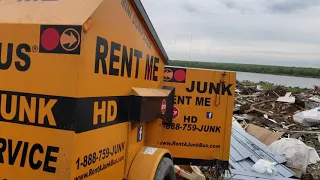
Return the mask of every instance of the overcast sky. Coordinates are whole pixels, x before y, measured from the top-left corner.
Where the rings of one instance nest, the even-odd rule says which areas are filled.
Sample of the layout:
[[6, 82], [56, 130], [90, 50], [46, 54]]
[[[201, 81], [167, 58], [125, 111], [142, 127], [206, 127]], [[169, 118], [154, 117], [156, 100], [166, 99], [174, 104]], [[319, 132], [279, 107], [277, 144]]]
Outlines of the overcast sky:
[[225, 62], [265, 64], [271, 64], [293, 66], [311, 66], [320, 68], [320, 0], [141, 0], [164, 46], [170, 59]]

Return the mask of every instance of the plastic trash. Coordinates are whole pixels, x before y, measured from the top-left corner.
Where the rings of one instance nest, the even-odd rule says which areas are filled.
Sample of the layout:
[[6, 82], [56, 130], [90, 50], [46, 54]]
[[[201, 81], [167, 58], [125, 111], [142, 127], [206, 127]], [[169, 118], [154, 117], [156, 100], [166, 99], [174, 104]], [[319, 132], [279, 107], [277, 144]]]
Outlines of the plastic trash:
[[320, 158], [315, 149], [306, 145], [306, 144], [301, 141], [297, 139], [291, 138], [283, 138], [281, 139], [276, 141], [269, 145], [270, 148], [276, 152], [285, 156], [287, 161], [286, 166], [297, 169], [301, 170], [304, 173], [306, 173], [306, 169], [309, 164], [313, 164], [319, 161], [320, 161]]
[[320, 124], [320, 107], [300, 112], [293, 115], [293, 120], [298, 123], [304, 126], [311, 126], [315, 125]]
[[258, 173], [262, 174], [266, 173], [269, 174], [273, 174], [277, 172], [277, 169], [275, 168], [276, 162], [271, 162], [263, 159], [259, 159], [252, 167], [253, 170]]
[[313, 96], [315, 97], [310, 97], [309, 100], [320, 103], [320, 98]]
[[280, 97], [276, 100], [279, 102], [294, 103], [295, 101], [295, 97], [291, 95], [292, 93], [291, 92], [287, 92], [285, 96], [281, 97]]

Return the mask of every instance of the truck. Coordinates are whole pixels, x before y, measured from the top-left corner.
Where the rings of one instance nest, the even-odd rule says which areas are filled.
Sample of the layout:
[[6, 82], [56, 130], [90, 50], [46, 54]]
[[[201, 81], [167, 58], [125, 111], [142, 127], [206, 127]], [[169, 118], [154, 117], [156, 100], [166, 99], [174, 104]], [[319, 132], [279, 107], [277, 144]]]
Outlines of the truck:
[[224, 170], [228, 168], [233, 107], [236, 76], [233, 72], [172, 66], [168, 65], [168, 56], [140, 0], [0, 0], [0, 180], [57, 180], [98, 180], [102, 179], [119, 180], [172, 180], [176, 178], [174, 165], [188, 165], [218, 167]]

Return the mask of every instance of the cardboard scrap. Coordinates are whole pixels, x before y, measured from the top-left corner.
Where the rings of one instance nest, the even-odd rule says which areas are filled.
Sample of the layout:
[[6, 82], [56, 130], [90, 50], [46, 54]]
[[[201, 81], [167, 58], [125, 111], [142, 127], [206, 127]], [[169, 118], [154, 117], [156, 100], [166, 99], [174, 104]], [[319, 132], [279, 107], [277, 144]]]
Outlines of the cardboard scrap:
[[184, 178], [190, 180], [206, 180], [206, 178], [199, 168], [198, 166], [179, 166], [175, 165], [174, 167], [175, 169], [175, 173]]
[[262, 128], [253, 124], [248, 124], [245, 129], [245, 131], [256, 138], [263, 143], [268, 146], [269, 145], [280, 138], [285, 133], [283, 132], [273, 132], [269, 130]]

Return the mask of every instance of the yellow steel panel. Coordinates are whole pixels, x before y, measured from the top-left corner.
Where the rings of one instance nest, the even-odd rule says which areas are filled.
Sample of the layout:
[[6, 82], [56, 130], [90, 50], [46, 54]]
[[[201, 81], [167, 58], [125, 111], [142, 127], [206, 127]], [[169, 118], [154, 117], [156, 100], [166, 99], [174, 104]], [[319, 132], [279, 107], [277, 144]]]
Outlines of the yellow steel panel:
[[134, 160], [136, 156], [138, 151], [145, 145], [146, 131], [146, 123], [144, 122], [140, 122], [142, 123], [131, 123], [131, 128], [129, 128], [128, 139], [128, 144], [129, 148], [128, 148], [127, 152], [126, 171], [125, 176], [126, 178], [130, 170], [131, 170], [133, 160]]
[[25, 125], [15, 124], [0, 121], [0, 179], [16, 180], [21, 179], [45, 179], [49, 180], [62, 179], [69, 179], [70, 173], [70, 167], [72, 163], [73, 144], [74, 138], [74, 132], [53, 129], [49, 129], [38, 127], [26, 127]]
[[73, 161], [71, 167], [71, 174], [70, 179], [75, 180], [80, 180], [84, 177], [94, 179], [104, 179], [108, 178], [117, 180], [123, 179], [125, 171], [125, 167], [127, 146], [127, 135], [128, 123], [119, 124], [82, 133], [76, 135], [76, 139], [74, 143]]
[[215, 158], [221, 160], [228, 161], [232, 118], [233, 102], [235, 86], [235, 73], [201, 69], [172, 67], [166, 67], [165, 74], [165, 85], [176, 87], [175, 100], [176, 112], [178, 109], [178, 116], [173, 120], [173, 124], [164, 126], [160, 139], [159, 147], [166, 148], [170, 151], [175, 158], [185, 158], [211, 160]]
[[[0, 65], [0, 89], [3, 90], [34, 93], [50, 95], [54, 95], [69, 96], [69, 97], [76, 96], [77, 90], [77, 75], [80, 58], [79, 56], [73, 56], [65, 54], [59, 54], [39, 53], [40, 31], [40, 25], [3, 24], [0, 24], [0, 28], [2, 32], [0, 35], [1, 64]], [[10, 44], [13, 47], [10, 49]]]
[[[224, 151], [223, 155], [221, 159], [224, 160], [229, 160], [230, 154], [231, 139], [232, 129], [232, 122], [234, 106], [235, 97], [233, 96], [228, 96], [227, 109], [225, 110], [226, 116], [225, 130], [224, 139]], [[230, 73], [228, 82], [233, 83], [234, 85], [231, 89], [234, 94], [235, 90], [236, 78], [236, 73]]]
[[78, 25], [82, 25], [87, 19], [94, 11], [98, 7], [102, 0], [2, 0], [0, 3], [0, 23], [10, 23], [33, 24], [64, 24], [71, 25], [69, 24]]
[[[73, 48], [59, 47], [50, 52], [50, 50], [43, 50], [42, 40], [45, 33], [40, 33], [46, 30], [44, 25], [38, 24], [5, 24], [0, 22], [0, 26], [2, 33], [0, 35], [1, 62], [5, 64], [12, 60], [8, 67], [0, 64], [0, 81], [1, 79], [0, 89], [13, 91], [72, 97], [111, 96], [128, 95], [131, 91], [131, 87], [160, 88], [163, 77], [164, 60], [147, 28], [145, 26], [139, 15], [128, 1], [103, 1], [91, 17], [92, 28], [86, 33], [82, 32], [81, 26], [66, 25], [66, 27], [51, 25], [55, 29], [61, 29], [57, 35], [54, 33], [48, 33], [51, 44], [44, 46], [50, 49], [54, 43], [52, 39], [57, 39], [57, 44], [65, 44], [70, 43], [80, 50], [73, 50]], [[68, 34], [63, 33], [70, 28]], [[12, 3], [14, 7], [19, 6]], [[73, 31], [75, 28], [80, 30]], [[113, 85], [112, 89], [109, 84]], [[126, 2], [125, 6], [122, 2]]]
[[[49, 145], [59, 147], [60, 151], [55, 154], [57, 163], [50, 163], [57, 168], [55, 173], [42, 172], [41, 170], [35, 171], [27, 167], [19, 167], [20, 153], [14, 166], [10, 166], [8, 161], [9, 151], [0, 145], [0, 152], [4, 151], [4, 162], [0, 166], [0, 177], [12, 180], [20, 179], [17, 175], [22, 175], [28, 179], [79, 179], [86, 177], [92, 179], [123, 179], [140, 147], [144, 144], [145, 136], [141, 142], [136, 142], [137, 132], [135, 124], [131, 127], [128, 121], [127, 102], [127, 97], [132, 91], [132, 87], [145, 88], [160, 88], [162, 83], [165, 60], [140, 15], [130, 1], [110, 0], [103, 1], [99, 0], [60, 0], [56, 2], [17, 2], [2, 0], [0, 4], [1, 9], [0, 14], [0, 51], [0, 140], [2, 144], [10, 142], [6, 139], [12, 139], [14, 148], [19, 140], [24, 142], [37, 143], [44, 147]], [[90, 29], [84, 33], [82, 24], [91, 17]], [[37, 152], [34, 161], [43, 158], [43, 154]]]
[[166, 149], [157, 148], [146, 146], [142, 148], [141, 148], [137, 155], [136, 156], [132, 164], [129, 175], [127, 179], [130, 180], [153, 180], [159, 163], [163, 157], [169, 154], [169, 151]]
[[156, 88], [160, 88], [163, 78], [164, 60], [158, 51], [154, 42], [147, 30], [143, 25], [143, 21], [139, 20], [139, 15], [134, 11], [134, 7], [127, 1], [114, 1], [104, 1], [92, 16], [92, 28], [86, 33], [84, 33], [83, 38], [82, 54], [84, 59], [79, 68], [79, 96], [100, 96], [106, 94], [110, 96], [119, 95], [127, 95], [131, 93], [133, 87]]

